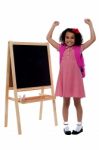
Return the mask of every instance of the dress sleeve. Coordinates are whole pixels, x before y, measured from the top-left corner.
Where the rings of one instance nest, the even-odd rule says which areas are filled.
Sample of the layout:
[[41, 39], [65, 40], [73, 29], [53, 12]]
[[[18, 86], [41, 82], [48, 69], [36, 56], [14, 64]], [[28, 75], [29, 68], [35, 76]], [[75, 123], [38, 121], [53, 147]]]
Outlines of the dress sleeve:
[[58, 47], [58, 51], [60, 51], [61, 44], [59, 44]]
[[84, 50], [82, 44], [81, 47], [81, 52], [85, 51]]

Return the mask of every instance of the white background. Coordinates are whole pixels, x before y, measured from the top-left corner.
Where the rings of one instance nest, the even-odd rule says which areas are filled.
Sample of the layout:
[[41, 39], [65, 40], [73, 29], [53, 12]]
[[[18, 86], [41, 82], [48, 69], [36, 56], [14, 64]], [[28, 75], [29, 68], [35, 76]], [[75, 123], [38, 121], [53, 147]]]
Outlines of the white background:
[[[99, 131], [99, 104], [98, 93], [99, 75], [98, 66], [99, 62], [98, 53], [99, 28], [98, 13], [99, 8], [96, 0], [82, 0], [84, 1], [76, 0], [20, 0], [0, 0], [0, 149], [20, 149], [29, 150], [38, 149], [49, 150], [58, 148], [63, 150], [67, 149], [74, 150], [90, 148], [95, 149], [99, 147], [98, 141]], [[51, 25], [54, 20], [58, 20], [61, 24], [55, 29], [54, 33], [53, 38], [58, 41], [58, 37], [63, 30], [68, 27], [74, 27], [79, 28], [82, 34], [85, 42], [89, 37], [89, 30], [88, 26], [84, 22], [84, 18], [90, 18], [93, 22], [96, 34], [97, 40], [94, 44], [85, 51], [84, 54], [86, 65], [86, 77], [84, 81], [86, 93], [86, 98], [82, 99], [82, 104], [84, 113], [83, 118], [84, 133], [76, 136], [68, 136], [64, 135], [62, 123], [63, 123], [62, 116], [62, 98], [57, 98], [56, 101], [58, 121], [58, 125], [56, 128], [54, 125], [52, 102], [48, 101], [44, 102], [43, 116], [43, 120], [39, 121], [38, 117], [39, 111], [39, 103], [36, 103], [24, 105], [19, 105], [22, 129], [22, 135], [17, 135], [17, 128], [15, 111], [14, 102], [9, 102], [9, 123], [7, 128], [4, 127], [5, 90], [6, 76], [6, 72], [7, 48], [9, 40], [15, 41], [38, 42], [46, 42], [46, 35]], [[53, 72], [54, 86], [56, 85], [59, 68], [59, 56], [57, 52], [54, 48], [50, 46], [52, 67]], [[69, 117], [69, 121], [71, 124], [71, 130], [76, 122], [76, 114], [72, 99], [71, 100], [70, 113]]]

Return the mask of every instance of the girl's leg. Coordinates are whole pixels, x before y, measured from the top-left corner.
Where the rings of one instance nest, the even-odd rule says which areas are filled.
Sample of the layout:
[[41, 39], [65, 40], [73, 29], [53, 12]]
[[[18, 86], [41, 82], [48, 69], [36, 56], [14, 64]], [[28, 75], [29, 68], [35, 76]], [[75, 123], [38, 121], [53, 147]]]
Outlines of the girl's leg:
[[74, 104], [76, 109], [77, 115], [77, 120], [78, 122], [75, 130], [73, 130], [72, 134], [78, 134], [83, 131], [82, 122], [82, 118], [83, 112], [81, 104], [81, 102], [80, 98], [74, 98]]
[[64, 123], [64, 133], [68, 135], [72, 134], [71, 133], [70, 128], [69, 130], [68, 119], [68, 112], [69, 114], [68, 110], [69, 112], [70, 99], [71, 98], [63, 98], [63, 111], [62, 109]]
[[82, 118], [83, 112], [81, 104], [81, 102], [80, 98], [74, 98], [74, 104], [76, 109], [77, 115], [77, 120], [78, 122], [82, 122]]
[[63, 108], [62, 112], [63, 114], [63, 118], [64, 122], [68, 122], [68, 116], [70, 103], [70, 98], [69, 97], [67, 98], [63, 98]]

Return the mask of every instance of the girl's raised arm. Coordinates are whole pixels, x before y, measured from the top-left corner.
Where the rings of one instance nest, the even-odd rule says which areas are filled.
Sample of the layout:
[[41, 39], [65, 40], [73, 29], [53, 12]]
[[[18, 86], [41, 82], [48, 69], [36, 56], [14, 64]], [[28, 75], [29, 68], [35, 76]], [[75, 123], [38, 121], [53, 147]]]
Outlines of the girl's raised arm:
[[82, 48], [83, 50], [89, 47], [96, 39], [95, 31], [94, 30], [93, 25], [90, 19], [86, 19], [84, 20], [86, 24], [88, 24], [90, 31], [90, 39], [86, 42], [83, 44], [82, 43]]
[[58, 21], [54, 21], [48, 33], [46, 38], [51, 45], [58, 50], [59, 46], [59, 45], [54, 39], [53, 41], [52, 35], [55, 28], [55, 27], [59, 25], [59, 22]]

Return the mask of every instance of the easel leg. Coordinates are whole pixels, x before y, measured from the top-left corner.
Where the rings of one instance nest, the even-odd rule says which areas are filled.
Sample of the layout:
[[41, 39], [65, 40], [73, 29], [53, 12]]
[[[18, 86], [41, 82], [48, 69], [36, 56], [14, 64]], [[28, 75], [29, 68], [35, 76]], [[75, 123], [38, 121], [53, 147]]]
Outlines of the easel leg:
[[6, 88], [6, 92], [5, 103], [5, 117], [4, 126], [7, 127], [8, 125], [8, 102], [9, 104], [8, 95], [8, 90]]
[[52, 100], [53, 105], [53, 109], [54, 117], [55, 125], [58, 125], [57, 116], [56, 108], [56, 104], [55, 100]]
[[[54, 121], [55, 121], [55, 125], [58, 125], [58, 121], [57, 121], [56, 102], [55, 99], [52, 100], [52, 104], [53, 104]], [[52, 95], [54, 95], [54, 89], [52, 85], [51, 91]], [[52, 84], [53, 85], [53, 84]]]
[[15, 103], [16, 116], [17, 121], [18, 133], [19, 134], [23, 133], [21, 131], [21, 129], [20, 116], [19, 109], [17, 96], [17, 92], [15, 91], [14, 90]]
[[[42, 118], [43, 105], [43, 101], [41, 101], [40, 104], [40, 109], [39, 116], [39, 120], [43, 119]], [[44, 95], [44, 89], [41, 89], [41, 93], [40, 96]]]
[[40, 109], [39, 116], [39, 120], [43, 119], [42, 118], [43, 105], [43, 101], [41, 101], [40, 104]]
[[10, 62], [9, 49], [9, 44], [8, 46], [8, 51], [7, 62], [7, 66], [6, 79], [6, 87], [5, 100], [5, 115], [4, 126], [7, 127], [8, 125], [8, 110], [9, 98], [8, 100], [9, 92], [9, 81], [10, 67]]

